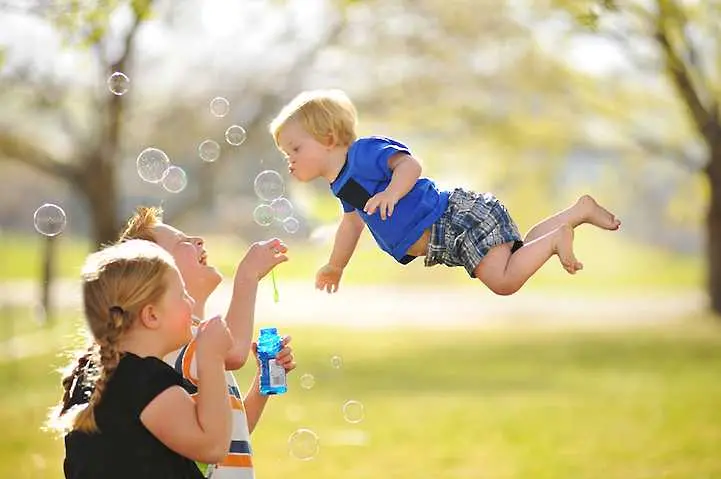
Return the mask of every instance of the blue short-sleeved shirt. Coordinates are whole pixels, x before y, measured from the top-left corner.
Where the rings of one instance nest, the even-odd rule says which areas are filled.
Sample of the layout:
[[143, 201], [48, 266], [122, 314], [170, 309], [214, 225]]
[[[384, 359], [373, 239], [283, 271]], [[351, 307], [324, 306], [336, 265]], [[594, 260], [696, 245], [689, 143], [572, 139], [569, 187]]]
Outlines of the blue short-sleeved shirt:
[[410, 154], [409, 149], [401, 143], [389, 138], [374, 136], [357, 139], [349, 148], [346, 161], [338, 176], [330, 185], [335, 196], [339, 198], [346, 213], [356, 211], [365, 222], [379, 246], [403, 265], [415, 258], [406, 255], [407, 250], [420, 238], [424, 230], [432, 225], [447, 209], [449, 192], [440, 192], [433, 181], [427, 178], [419, 178], [411, 190], [398, 201], [391, 216], [384, 221], [377, 210], [373, 215], [367, 215], [363, 209], [369, 198], [387, 188], [392, 178], [392, 172], [388, 165], [389, 158], [398, 153]]

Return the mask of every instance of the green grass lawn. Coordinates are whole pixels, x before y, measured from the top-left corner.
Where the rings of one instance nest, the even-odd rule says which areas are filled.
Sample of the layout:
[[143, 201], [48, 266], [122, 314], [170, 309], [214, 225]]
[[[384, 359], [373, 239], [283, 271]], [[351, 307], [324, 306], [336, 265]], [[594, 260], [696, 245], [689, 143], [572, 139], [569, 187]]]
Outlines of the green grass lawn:
[[[698, 289], [703, 283], [703, 265], [701, 257], [677, 255], [664, 250], [629, 241], [625, 237], [585, 227], [576, 234], [576, 251], [586, 269], [570, 279], [554, 257], [526, 286], [537, 289], [562, 289], [566, 292], [620, 292], [668, 289]], [[364, 235], [357, 251], [343, 278], [343, 284], [396, 283], [421, 284], [466, 284], [471, 281], [463, 269], [440, 266], [425, 269], [421, 258], [404, 267], [379, 250], [369, 235]], [[5, 261], [0, 264], [0, 281], [37, 278], [40, 270], [42, 239], [38, 236], [17, 236], [5, 234], [1, 239]], [[314, 245], [289, 238], [290, 261], [278, 268], [278, 280], [314, 280], [315, 271], [327, 260], [332, 245]], [[231, 237], [210, 237], [206, 240], [210, 261], [227, 276], [231, 276], [246, 249], [247, 245]], [[57, 271], [59, 277], [76, 278], [83, 260], [88, 251], [88, 243], [69, 237], [59, 237]]]
[[[291, 329], [299, 368], [291, 377], [289, 394], [271, 399], [263, 421], [253, 437], [258, 478], [365, 478], [372, 477], [621, 479], [660, 478], [696, 479], [721, 477], [721, 381], [721, 328], [707, 318], [690, 318], [655, 328], [598, 331], [504, 329], [480, 331], [365, 331], [325, 328]], [[70, 343], [77, 324], [67, 319], [52, 328], [41, 328], [17, 310], [11, 318], [5, 315], [0, 321], [22, 323], [13, 327], [48, 352], [19, 360], [10, 360], [6, 341], [0, 354], [0, 419], [4, 427], [0, 440], [0, 477], [53, 479], [61, 477], [62, 442], [39, 430], [47, 409], [59, 395], [56, 367], [64, 363], [58, 355], [61, 345]], [[310, 427], [319, 436], [320, 452], [313, 460], [305, 462], [289, 457], [287, 441], [293, 430]], [[341, 406], [350, 398], [363, 403], [366, 417], [358, 424], [345, 423]], [[301, 389], [298, 378], [305, 373], [313, 374], [316, 382], [312, 390]], [[252, 371], [249, 367], [238, 374], [241, 387], [247, 384]], [[331, 368], [330, 357], [339, 354], [344, 361], [341, 369]], [[31, 351], [21, 341], [15, 351]]]

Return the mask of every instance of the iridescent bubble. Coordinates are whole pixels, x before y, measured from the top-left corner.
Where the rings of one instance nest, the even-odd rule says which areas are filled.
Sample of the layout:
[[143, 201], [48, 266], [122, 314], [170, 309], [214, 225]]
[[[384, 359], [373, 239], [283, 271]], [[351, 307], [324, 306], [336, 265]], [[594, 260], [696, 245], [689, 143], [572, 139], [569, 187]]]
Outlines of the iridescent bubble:
[[265, 170], [258, 174], [254, 181], [254, 190], [259, 198], [265, 201], [271, 201], [282, 196], [284, 192], [284, 183], [282, 178], [279, 173], [273, 170]]
[[354, 400], [349, 400], [343, 405], [342, 409], [344, 418], [347, 422], [355, 424], [361, 422], [364, 418], [364, 407], [362, 403], [358, 401]]
[[315, 379], [313, 375], [308, 373], [304, 374], [300, 377], [300, 384], [302, 388], [308, 390], [312, 388], [315, 384]]
[[270, 205], [273, 210], [275, 219], [279, 221], [283, 221], [291, 216], [293, 212], [293, 205], [288, 199], [284, 197], [280, 197], [273, 200]]
[[159, 149], [155, 148], [147, 148], [140, 153], [136, 161], [137, 170], [140, 177], [145, 181], [151, 183], [160, 183], [168, 173], [170, 166], [170, 160], [166, 153]]
[[291, 404], [286, 407], [286, 416], [289, 421], [294, 422], [298, 422], [302, 420], [305, 415], [305, 411], [302, 406], [298, 405]]
[[124, 73], [120, 72], [114, 72], [108, 77], [107, 83], [109, 90], [114, 94], [120, 96], [126, 93], [129, 89], [130, 81], [128, 77]]
[[330, 358], [330, 360], [331, 366], [335, 369], [339, 369], [342, 367], [343, 363], [341, 356], [335, 355]]
[[285, 231], [290, 234], [295, 234], [299, 230], [300, 226], [300, 222], [296, 218], [292, 217], [287, 217], [282, 223]]
[[261, 226], [266, 226], [270, 225], [273, 221], [273, 210], [269, 205], [265, 204], [260, 204], [254, 209], [253, 214], [253, 218], [256, 223]]
[[225, 98], [221, 97], [216, 97], [211, 100], [210, 105], [210, 110], [212, 115], [219, 118], [225, 117], [229, 113], [230, 109], [230, 105], [229, 101]]
[[244, 128], [238, 125], [232, 125], [226, 130], [225, 135], [226, 140], [230, 145], [237, 146], [241, 145], [247, 138], [247, 134]]
[[184, 190], [187, 185], [187, 174], [183, 169], [177, 166], [171, 166], [162, 181], [163, 188], [167, 191], [173, 193], [178, 193]]
[[33, 215], [35, 229], [41, 234], [51, 237], [59, 234], [65, 229], [67, 218], [65, 212], [60, 206], [50, 203], [46, 203], [37, 208]]
[[301, 428], [291, 434], [288, 441], [289, 452], [291, 456], [299, 460], [307, 461], [315, 458], [319, 451], [319, 439], [316, 433], [309, 429]]
[[221, 149], [220, 145], [216, 142], [212, 140], [208, 139], [201, 142], [198, 148], [198, 152], [201, 159], [206, 162], [213, 162], [217, 160], [220, 155]]

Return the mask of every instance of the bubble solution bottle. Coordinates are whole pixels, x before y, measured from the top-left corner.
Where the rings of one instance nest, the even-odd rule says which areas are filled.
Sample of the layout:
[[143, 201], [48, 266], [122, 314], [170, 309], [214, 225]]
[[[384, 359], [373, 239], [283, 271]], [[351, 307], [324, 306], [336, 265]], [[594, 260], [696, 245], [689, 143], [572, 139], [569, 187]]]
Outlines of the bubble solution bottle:
[[258, 343], [258, 356], [260, 363], [261, 374], [260, 379], [260, 394], [267, 395], [282, 394], [287, 392], [286, 375], [285, 369], [277, 363], [275, 358], [282, 348], [282, 341], [277, 332], [277, 328], [272, 327], [270, 328], [261, 328]]

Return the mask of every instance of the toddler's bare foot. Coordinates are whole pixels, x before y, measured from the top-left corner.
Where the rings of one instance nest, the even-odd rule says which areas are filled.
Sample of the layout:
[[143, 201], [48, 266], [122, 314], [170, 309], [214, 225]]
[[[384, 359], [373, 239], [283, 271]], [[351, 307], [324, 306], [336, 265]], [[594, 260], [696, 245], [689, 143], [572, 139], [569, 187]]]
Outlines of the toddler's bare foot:
[[582, 217], [584, 223], [588, 223], [607, 230], [617, 230], [620, 226], [621, 222], [610, 212], [601, 206], [589, 195], [583, 195], [577, 202], [576, 206], [580, 209]]
[[570, 274], [574, 274], [583, 268], [583, 264], [577, 260], [573, 251], [574, 230], [570, 225], [566, 224], [561, 226], [557, 230], [556, 241], [554, 247], [554, 251], [558, 256], [563, 267]]

